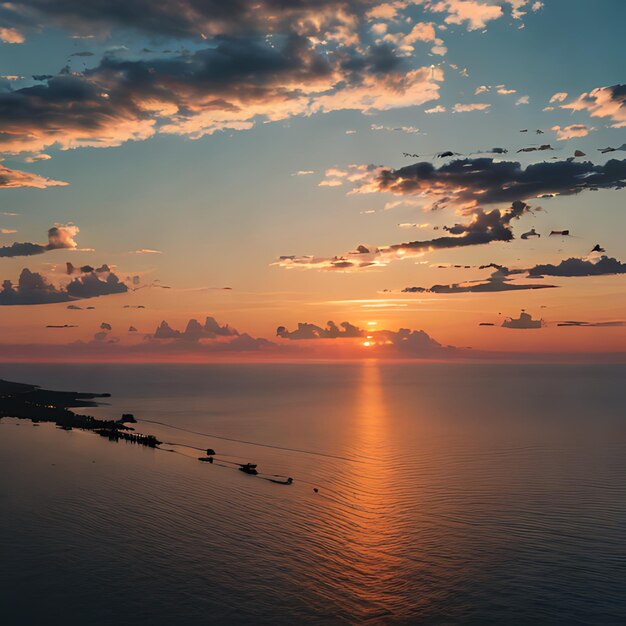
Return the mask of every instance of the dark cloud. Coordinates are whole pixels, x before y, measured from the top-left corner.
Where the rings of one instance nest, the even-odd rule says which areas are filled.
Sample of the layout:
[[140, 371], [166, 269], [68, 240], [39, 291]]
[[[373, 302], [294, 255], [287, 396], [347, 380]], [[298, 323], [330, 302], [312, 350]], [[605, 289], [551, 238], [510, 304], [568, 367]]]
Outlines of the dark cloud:
[[496, 241], [507, 242], [515, 239], [509, 222], [533, 210], [530, 206], [520, 201], [516, 201], [506, 210], [494, 209], [488, 212], [481, 209], [474, 209], [471, 222], [458, 224], [443, 228], [451, 235], [425, 240], [412, 241], [380, 248], [360, 246], [357, 250], [344, 255], [327, 258], [306, 256], [299, 257], [295, 256], [281, 257], [275, 264], [284, 267], [296, 267], [312, 269], [351, 271], [380, 266], [409, 254], [416, 254], [436, 250], [488, 244]]
[[42, 275], [36, 272], [32, 272], [26, 268], [22, 270], [19, 279], [18, 284], [15, 288], [9, 280], [4, 280], [0, 294], [0, 305], [32, 305], [65, 302], [71, 299], [66, 292], [58, 289], [47, 281]]
[[511, 273], [506, 267], [498, 266], [495, 272], [493, 272], [489, 278], [479, 281], [471, 281], [462, 283], [446, 285], [434, 285], [430, 288], [414, 287], [408, 287], [402, 290], [405, 293], [422, 293], [427, 292], [441, 294], [468, 293], [487, 293], [555, 288], [555, 285], [532, 283], [514, 283], [508, 277]]
[[591, 276], [622, 274], [626, 274], [626, 263], [623, 263], [614, 258], [603, 255], [598, 260], [578, 258], [573, 257], [562, 261], [557, 265], [549, 264], [537, 265], [527, 271], [529, 276], [560, 276], [564, 277]]
[[526, 200], [546, 195], [569, 195], [576, 194], [586, 189], [619, 188], [626, 186], [626, 160], [609, 160], [605, 165], [595, 165], [590, 162], [558, 161], [533, 164], [523, 168], [519, 162], [505, 161], [495, 161], [489, 158], [455, 160], [438, 168], [429, 162], [422, 162], [395, 170], [383, 169], [375, 170], [372, 178], [361, 183], [359, 191], [389, 192], [404, 195], [423, 193], [439, 199], [439, 207], [451, 204], [470, 206]]
[[311, 35], [318, 34], [322, 26], [328, 31], [343, 25], [347, 16], [361, 16], [367, 8], [375, 4], [374, 0], [260, 0], [254, 3], [247, 0], [181, 0], [177, 2], [147, 2], [143, 0], [127, 0], [123, 2], [71, 0], [19, 0], [4, 7], [3, 12], [6, 23], [13, 26], [39, 26], [50, 22], [80, 34], [98, 32], [112, 28], [132, 29], [148, 34], [180, 38], [191, 38], [198, 39], [202, 36], [237, 32], [247, 33], [259, 30], [266, 31], [271, 24], [276, 29], [283, 29], [287, 26], [300, 29]]
[[532, 315], [524, 311], [523, 310], [518, 318], [507, 317], [502, 323], [502, 327], [512, 329], [541, 329], [543, 326], [543, 320], [539, 320], [533, 319]]
[[99, 273], [107, 273], [111, 271], [109, 265], [105, 264], [97, 268], [95, 268], [89, 265], [85, 265], [80, 267], [76, 267], [70, 262], [66, 262], [66, 273], [69, 275], [94, 272]]
[[81, 276], [74, 279], [67, 285], [66, 290], [70, 297], [76, 299], [84, 299], [120, 293], [124, 293], [128, 291], [128, 287], [112, 272], [104, 278], [100, 276], [97, 273], [93, 272]]
[[309, 323], [299, 323], [295, 330], [289, 331], [283, 326], [278, 327], [276, 336], [291, 340], [329, 340], [356, 338], [360, 339], [359, 345], [364, 348], [372, 349], [374, 354], [380, 355], [416, 357], [428, 357], [444, 354], [454, 354], [457, 349], [453, 347], [444, 347], [422, 330], [400, 329], [396, 331], [387, 330], [365, 331], [348, 322], [344, 322], [338, 325], [330, 320], [325, 328]]
[[[37, 272], [32, 272], [25, 267], [21, 273], [17, 285], [13, 285], [10, 280], [5, 280], [0, 291], [0, 305], [37, 305], [71, 301], [77, 299], [90, 298], [126, 292], [128, 288], [115, 274], [111, 273], [104, 279], [93, 273], [82, 275], [74, 279], [65, 287], [57, 287], [49, 282], [44, 276]], [[79, 308], [70, 304], [70, 308]]]
[[174, 339], [180, 337], [181, 334], [180, 331], [174, 330], [164, 319], [157, 328], [154, 334], [154, 339]]
[[333, 321], [329, 321], [325, 328], [309, 323], [298, 323], [297, 329], [289, 332], [283, 325], [277, 328], [276, 335], [284, 339], [297, 340], [330, 339], [362, 337], [366, 332], [347, 322], [343, 322], [337, 326]]
[[[587, 189], [613, 188], [620, 189], [626, 186], [626, 160], [610, 160], [603, 165], [565, 161], [539, 163], [522, 168], [521, 163], [506, 161], [498, 162], [488, 158], [455, 160], [438, 168], [428, 161], [394, 170], [360, 165], [351, 166], [345, 173], [334, 167], [329, 175], [340, 181], [353, 181], [359, 193], [386, 192], [403, 195], [419, 194], [433, 198], [431, 208], [436, 209], [451, 205], [472, 216], [471, 221], [443, 228], [451, 235], [425, 240], [412, 241], [383, 247], [363, 246], [355, 251], [332, 257], [298, 256], [281, 257], [275, 264], [280, 266], [327, 270], [352, 271], [384, 265], [407, 254], [418, 254], [435, 250], [487, 244], [498, 241], [507, 242], [514, 238], [510, 222], [533, 209], [524, 201], [539, 196], [572, 195]], [[512, 201], [510, 210], [485, 210], [479, 206]]]
[[136, 59], [127, 59], [108, 53], [96, 67], [76, 73], [67, 70], [39, 84], [0, 93], [0, 147], [6, 153], [37, 152], [53, 144], [65, 149], [83, 146], [103, 147], [120, 145], [124, 141], [145, 139], [159, 132], [197, 137], [225, 129], [240, 130], [251, 128], [259, 116], [274, 121], [315, 112], [348, 109], [371, 111], [417, 104], [438, 98], [440, 74], [435, 74], [427, 67], [415, 68], [406, 58], [386, 47], [349, 45], [327, 49], [301, 33], [293, 32], [270, 43], [264, 36], [217, 36], [210, 47], [176, 56]]
[[41, 254], [48, 251], [62, 249], [75, 249], [77, 245], [73, 238], [79, 233], [79, 228], [72, 224], [54, 226], [48, 230], [48, 244], [35, 244], [26, 242], [22, 243], [16, 242], [9, 246], [0, 247], [0, 257], [10, 257], [31, 256]]
[[448, 356], [452, 356], [460, 353], [459, 349], [452, 346], [444, 346], [434, 339], [423, 330], [400, 329], [397, 332], [385, 330], [370, 333], [372, 346], [384, 353], [402, 356], [410, 358]]
[[468, 223], [455, 225], [451, 227], [443, 227], [452, 235], [421, 241], [415, 241], [389, 246], [388, 251], [425, 251], [437, 249], [452, 248], [486, 244], [496, 241], [510, 241], [515, 237], [510, 227], [510, 222], [531, 211], [532, 207], [521, 201], [514, 201], [509, 209], [505, 210], [495, 209], [488, 211], [478, 209], [474, 211], [472, 220]]
[[239, 335], [238, 331], [228, 325], [220, 326], [214, 318], [210, 316], [206, 318], [204, 325], [200, 324], [196, 319], [190, 319], [184, 331], [175, 330], [170, 326], [168, 322], [164, 321], [158, 326], [153, 336], [156, 339], [176, 339], [194, 342], [204, 339], [214, 339], [220, 337], [235, 337]]

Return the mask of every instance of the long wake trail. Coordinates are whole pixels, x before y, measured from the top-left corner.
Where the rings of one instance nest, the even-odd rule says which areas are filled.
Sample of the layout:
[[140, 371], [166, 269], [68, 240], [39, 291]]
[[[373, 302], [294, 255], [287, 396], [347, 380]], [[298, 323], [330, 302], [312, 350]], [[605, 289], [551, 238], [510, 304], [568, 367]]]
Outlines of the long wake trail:
[[[147, 419], [138, 419], [137, 422], [142, 422], [155, 424], [176, 430], [210, 438], [266, 448], [298, 453], [327, 458], [335, 459], [355, 463], [365, 463], [367, 460], [364, 460], [321, 452], [297, 448], [293, 448], [271, 444], [264, 443], [240, 439], [219, 435], [203, 432], [172, 425], [159, 421]], [[198, 448], [184, 444], [177, 444], [173, 442], [163, 442], [172, 445], [177, 445], [200, 450], [204, 448]]]

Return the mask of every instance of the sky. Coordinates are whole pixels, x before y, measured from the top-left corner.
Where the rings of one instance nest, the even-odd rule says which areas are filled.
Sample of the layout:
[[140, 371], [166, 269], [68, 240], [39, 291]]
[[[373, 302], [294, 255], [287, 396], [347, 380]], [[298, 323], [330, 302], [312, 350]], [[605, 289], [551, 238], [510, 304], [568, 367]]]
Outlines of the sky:
[[198, 360], [260, 358], [367, 358], [620, 360], [626, 353], [626, 219], [623, 206], [626, 177], [626, 94], [621, 33], [626, 7], [620, 0], [392, 0], [262, 0], [258, 2], [203, 0], [149, 3], [138, 0], [86, 3], [75, 0], [24, 0], [0, 6], [0, 360]]

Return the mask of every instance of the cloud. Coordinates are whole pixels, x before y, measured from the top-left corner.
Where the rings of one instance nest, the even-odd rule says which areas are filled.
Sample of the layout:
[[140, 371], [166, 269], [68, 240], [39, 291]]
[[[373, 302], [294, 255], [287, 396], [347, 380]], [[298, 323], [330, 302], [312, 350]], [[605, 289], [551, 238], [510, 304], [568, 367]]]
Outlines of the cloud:
[[571, 258], [561, 261], [558, 265], [548, 264], [540, 264], [535, 266], [528, 270], [529, 276], [541, 276], [545, 275], [552, 276], [572, 277], [581, 276], [598, 276], [603, 275], [626, 274], [626, 263], [623, 263], [614, 258], [603, 255], [598, 259]]
[[40, 189], [55, 186], [65, 186], [69, 184], [65, 182], [53, 180], [31, 173], [18, 170], [10, 169], [4, 166], [0, 165], [0, 188], [17, 188], [28, 187]]
[[491, 104], [481, 103], [469, 103], [465, 104], [461, 103], [454, 104], [453, 111], [455, 113], [468, 112], [485, 110], [490, 108]]
[[589, 127], [584, 124], [572, 124], [561, 128], [558, 124], [549, 129], [556, 133], [557, 140], [561, 141], [573, 138], [578, 138], [587, 136], [594, 129]]
[[[376, 33], [385, 32], [377, 25], [385, 21], [401, 26], [408, 15], [404, 12], [420, 1], [395, 0], [384, 2], [369, 0], [261, 0], [257, 2], [213, 0], [180, 0], [176, 3], [127, 0], [122, 4], [113, 2], [87, 3], [82, 0], [21, 0], [15, 3], [7, 3], [3, 9], [5, 22], [33, 29], [50, 24], [69, 30], [75, 38], [91, 38], [93, 31], [106, 32], [112, 29], [132, 29], [146, 35], [198, 40], [224, 35], [260, 32], [267, 33], [297, 32], [310, 37], [346, 43], [354, 42], [359, 27], [368, 22], [376, 21]], [[501, 18], [504, 14], [502, 7], [510, 7], [512, 17], [517, 19], [523, 15], [521, 8], [528, 4], [528, 0], [443, 0], [427, 3], [425, 8], [433, 13], [444, 13], [446, 24], [462, 24], [469, 30], [482, 30], [488, 22]], [[420, 24], [416, 34], [411, 27], [410, 36], [415, 40], [430, 41], [432, 36], [428, 23]], [[532, 6], [534, 11], [541, 4], [536, 2]]]
[[338, 327], [333, 321], [329, 321], [325, 328], [309, 323], [298, 323], [297, 329], [289, 332], [283, 325], [277, 328], [276, 335], [284, 339], [297, 340], [329, 339], [348, 338], [361, 337], [365, 335], [364, 331], [353, 325], [348, 322], [342, 322]]
[[529, 104], [530, 100], [529, 95], [525, 95], [518, 98], [515, 103], [516, 106], [525, 105]]
[[512, 329], [541, 329], [543, 326], [543, 320], [536, 320], [532, 318], [532, 315], [522, 310], [520, 314], [519, 318], [507, 318], [502, 322], [502, 327]]
[[37, 305], [71, 301], [77, 299], [90, 298], [120, 293], [124, 293], [129, 290], [126, 285], [120, 281], [115, 274], [109, 273], [105, 278], [98, 276], [95, 272], [84, 274], [73, 279], [64, 287], [57, 287], [49, 282], [42, 274], [24, 268], [19, 277], [18, 284], [14, 286], [10, 280], [5, 280], [0, 291], [0, 305]]
[[27, 256], [31, 256], [41, 254], [48, 251], [62, 249], [76, 249], [77, 245], [74, 238], [79, 232], [79, 228], [72, 224], [61, 225], [57, 224], [48, 230], [48, 244], [36, 244], [27, 242], [23, 243], [16, 242], [9, 246], [0, 247], [0, 258]]
[[8, 44], [19, 44], [24, 43], [25, 39], [22, 33], [17, 30], [13, 28], [1, 27], [0, 25], [0, 42]]
[[331, 257], [293, 256], [280, 257], [275, 265], [289, 269], [293, 268], [327, 270], [345, 272], [372, 268], [386, 265], [392, 261], [437, 250], [488, 244], [496, 241], [507, 242], [514, 238], [510, 225], [511, 220], [518, 218], [532, 210], [530, 206], [520, 201], [515, 201], [508, 210], [495, 209], [486, 212], [482, 209], [475, 209], [468, 223], [459, 223], [443, 229], [451, 233], [447, 236], [380, 247], [372, 246], [359, 246], [356, 250], [343, 255]]
[[585, 92], [569, 103], [561, 104], [561, 108], [576, 111], [587, 111], [591, 117], [607, 117], [611, 119], [613, 128], [621, 128], [626, 126], [626, 85], [617, 84], [612, 86], [602, 87], [597, 88], [588, 93]]
[[167, 321], [162, 321], [153, 335], [147, 336], [146, 343], [134, 348], [139, 351], [162, 352], [166, 353], [170, 351], [177, 352], [255, 352], [275, 349], [277, 345], [263, 338], [255, 338], [247, 333], [241, 333], [227, 324], [221, 325], [210, 315], [202, 326], [196, 319], [190, 319], [184, 331], [175, 330]]
[[101, 267], [95, 268], [89, 265], [85, 265], [80, 267], [76, 267], [70, 262], [66, 262], [66, 275], [83, 274], [92, 272], [101, 273], [106, 273], [110, 272], [110, 268], [107, 264], [103, 264]]
[[[333, 169], [329, 176], [339, 184], [349, 180], [356, 186], [351, 193], [376, 193], [387, 192], [399, 195], [418, 195], [432, 198], [430, 209], [438, 209], [451, 205], [472, 216], [471, 221], [444, 228], [450, 235], [430, 239], [383, 246], [360, 246], [357, 250], [331, 257], [289, 255], [280, 257], [274, 264], [289, 269], [295, 268], [327, 270], [345, 272], [379, 267], [406, 256], [420, 255], [434, 250], [487, 244], [498, 241], [505, 242], [513, 240], [510, 221], [532, 210], [525, 200], [538, 197], [576, 194], [586, 189], [619, 188], [626, 186], [626, 160], [611, 160], [603, 165], [595, 165], [590, 162], [554, 161], [528, 165], [525, 169], [519, 162], [495, 161], [490, 158], [456, 160], [438, 167], [429, 162], [421, 162], [392, 171], [379, 166], [354, 165], [345, 170]], [[512, 202], [509, 209], [485, 210], [478, 205]]]
[[408, 287], [402, 290], [405, 293], [422, 293], [426, 292], [440, 294], [471, 293], [487, 293], [555, 288], [556, 286], [552, 285], [533, 283], [513, 283], [509, 277], [510, 273], [507, 267], [498, 266], [495, 272], [492, 273], [490, 277], [484, 280], [467, 282], [447, 285], [434, 285], [430, 288], [412, 287]]
[[509, 95], [517, 93], [517, 90], [508, 88], [503, 84], [494, 86], [490, 85], [482, 85], [476, 88], [473, 95], [479, 95], [483, 93], [495, 92], [501, 95]]
[[263, 36], [219, 37], [210, 47], [182, 54], [130, 60], [108, 53], [96, 67], [86, 69], [81, 73], [65, 71], [53, 77], [41, 76], [41, 84], [0, 92], [0, 150], [5, 153], [40, 152], [50, 146], [62, 148], [118, 146], [127, 141], [144, 140], [158, 133], [182, 135], [195, 139], [222, 130], [243, 130], [251, 128], [257, 120], [278, 121], [294, 116], [348, 109], [371, 112], [422, 104], [439, 98], [439, 84], [443, 78], [442, 70], [414, 66], [414, 61], [398, 54], [391, 45], [345, 46], [330, 50], [301, 33], [293, 33], [270, 44]]
[[141, 249], [134, 250], [129, 252], [129, 254], [162, 254], [161, 250], [143, 248]]
[[392, 127], [379, 124], [373, 124], [369, 127], [374, 131], [382, 131], [397, 132], [401, 132], [409, 134], [420, 134], [420, 129], [413, 126], [402, 126]]
[[484, 29], [488, 22], [501, 18], [503, 15], [502, 7], [492, 4], [487, 4], [473, 0], [443, 0], [429, 5], [429, 10], [433, 12], [447, 12], [447, 15], [444, 20], [448, 24], [460, 25], [464, 24], [469, 31]]
[[626, 185], [626, 160], [611, 160], [603, 165], [595, 165], [590, 162], [555, 161], [532, 164], [523, 168], [519, 162], [507, 161], [496, 161], [490, 158], [473, 158], [453, 161], [438, 167], [429, 162], [420, 162], [394, 170], [371, 166], [365, 168], [361, 165], [362, 176], [355, 179], [356, 187], [353, 193], [367, 193], [388, 192], [398, 195], [412, 195], [421, 194], [435, 199], [434, 209], [451, 204], [465, 208], [481, 205], [526, 200], [547, 195], [574, 195], [586, 189], [613, 188], [619, 189]]
[[442, 113], [446, 112], [446, 107], [441, 105], [436, 105], [436, 106], [425, 110], [424, 112], [427, 114], [433, 114]]
[[403, 356], [408, 358], [448, 356], [454, 356], [462, 352], [453, 346], [444, 346], [422, 330], [400, 329], [396, 332], [387, 330], [377, 331], [370, 333], [371, 339], [366, 337], [366, 341], [362, 344], [367, 348], [382, 352], [384, 354]]
[[283, 326], [279, 326], [276, 333], [280, 338], [295, 341], [358, 339], [358, 343], [351, 343], [362, 349], [366, 349], [379, 356], [431, 357], [443, 354], [453, 355], [457, 350], [452, 347], [444, 347], [422, 330], [400, 329], [396, 331], [386, 330], [366, 331], [346, 321], [338, 325], [329, 320], [325, 328], [309, 323], [298, 323], [297, 328], [291, 332]]
[[368, 1], [308, 0], [260, 0], [252, 5], [248, 2], [225, 2], [221, 0], [180, 0], [174, 4], [166, 2], [146, 2], [142, 0], [126, 0], [123, 5], [109, 2], [87, 4], [81, 0], [23, 0], [5, 7], [6, 18], [22, 22], [32, 28], [51, 23], [71, 31], [79, 38], [89, 38], [94, 30], [101, 32], [116, 28], [133, 29], [144, 34], [196, 40], [218, 35], [252, 32], [259, 30], [265, 32], [273, 25], [278, 33], [288, 27], [311, 36], [325, 34], [339, 38], [346, 36], [345, 29], [351, 25], [355, 25], [355, 17], [363, 13], [372, 3]]
[[552, 103], [558, 103], [562, 102], [566, 100], [568, 96], [568, 92], [557, 92], [550, 98], [549, 102]]
[[196, 342], [202, 339], [214, 339], [220, 337], [238, 336], [239, 332], [235, 329], [227, 325], [221, 327], [213, 317], [207, 317], [203, 326], [195, 319], [190, 319], [184, 331], [174, 330], [167, 321], [162, 321], [153, 335], [153, 339], [163, 339], [168, 340], [172, 339], [179, 340]]

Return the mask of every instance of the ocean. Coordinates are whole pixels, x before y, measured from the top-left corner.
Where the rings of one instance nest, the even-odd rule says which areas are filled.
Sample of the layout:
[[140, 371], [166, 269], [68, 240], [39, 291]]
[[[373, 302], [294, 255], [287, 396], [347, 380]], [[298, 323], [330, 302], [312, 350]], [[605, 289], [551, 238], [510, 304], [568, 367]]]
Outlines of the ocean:
[[[170, 365], [0, 365], [0, 378], [37, 384], [53, 389], [112, 393], [106, 405], [85, 412], [100, 417], [134, 413], [138, 432], [154, 434], [163, 442], [162, 450], [108, 440], [92, 433], [4, 418], [0, 422], [0, 615], [4, 625], [341, 624], [626, 624], [626, 367], [590, 365], [514, 365], [372, 362], [350, 363]], [[237, 471], [236, 463], [258, 463], [258, 477]], [[214, 464], [198, 462], [204, 447], [216, 450]], [[288, 476], [292, 485], [277, 484]]]

